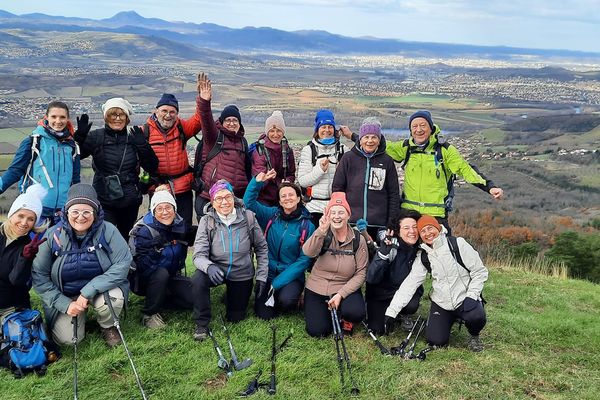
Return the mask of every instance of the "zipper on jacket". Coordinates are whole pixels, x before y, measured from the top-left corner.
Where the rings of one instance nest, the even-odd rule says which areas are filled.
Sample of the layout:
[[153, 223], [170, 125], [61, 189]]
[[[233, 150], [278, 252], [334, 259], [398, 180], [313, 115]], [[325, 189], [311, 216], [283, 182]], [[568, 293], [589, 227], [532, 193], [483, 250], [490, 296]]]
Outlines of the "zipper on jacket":
[[232, 267], [233, 257], [233, 253], [232, 234], [231, 225], [227, 227], [228, 231], [229, 247], [229, 263], [226, 275], [224, 276], [227, 278], [230, 272]]
[[368, 206], [367, 201], [367, 196], [369, 184], [370, 168], [370, 158], [366, 157], [366, 166], [364, 183], [363, 202], [363, 219], [367, 221], [367, 210]]

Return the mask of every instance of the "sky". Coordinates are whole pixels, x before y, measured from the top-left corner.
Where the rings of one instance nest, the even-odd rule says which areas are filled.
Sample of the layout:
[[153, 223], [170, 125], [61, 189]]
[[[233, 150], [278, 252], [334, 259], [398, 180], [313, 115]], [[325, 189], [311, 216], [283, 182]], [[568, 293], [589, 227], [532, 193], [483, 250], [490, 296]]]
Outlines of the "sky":
[[600, 52], [600, 0], [420, 0], [198, 0], [179, 0], [175, 1], [153, 0], [120, 1], [64, 0], [43, 1], [20, 0], [0, 1], [0, 9], [19, 15], [36, 12], [52, 15], [97, 19], [108, 18], [121, 11], [133, 10], [145, 17], [153, 17], [171, 21], [181, 21], [199, 23], [208, 22], [235, 28], [247, 26], [268, 27], [290, 31], [309, 29], [325, 30], [332, 33], [355, 37], [368, 36], [418, 41], [549, 49], [561, 49]]

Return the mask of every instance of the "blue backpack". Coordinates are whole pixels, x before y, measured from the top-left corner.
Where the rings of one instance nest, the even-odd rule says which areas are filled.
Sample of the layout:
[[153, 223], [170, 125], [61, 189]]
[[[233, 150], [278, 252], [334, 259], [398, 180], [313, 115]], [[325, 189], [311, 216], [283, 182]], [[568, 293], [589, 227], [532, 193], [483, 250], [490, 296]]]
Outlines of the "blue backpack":
[[2, 324], [2, 340], [0, 346], [0, 357], [2, 361], [2, 366], [11, 369], [16, 378], [21, 378], [27, 372], [35, 371], [38, 375], [45, 375], [48, 362], [48, 351], [46, 347], [48, 340], [44, 327], [41, 313], [38, 310], [27, 309], [20, 311], [16, 311], [8, 315], [4, 320]]

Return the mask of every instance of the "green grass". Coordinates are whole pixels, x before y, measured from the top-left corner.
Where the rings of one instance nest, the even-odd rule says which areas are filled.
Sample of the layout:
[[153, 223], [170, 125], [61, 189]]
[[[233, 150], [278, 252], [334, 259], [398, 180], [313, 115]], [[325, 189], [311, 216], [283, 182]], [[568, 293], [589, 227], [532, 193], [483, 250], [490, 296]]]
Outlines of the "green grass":
[[[487, 300], [488, 324], [481, 335], [487, 350], [476, 355], [465, 348], [468, 335], [465, 329], [453, 331], [449, 349], [430, 352], [425, 362], [407, 361], [381, 355], [360, 328], [346, 340], [355, 377], [363, 399], [531, 399], [596, 399], [600, 388], [600, 292], [597, 285], [583, 281], [554, 278], [514, 269], [493, 268], [485, 290]], [[228, 381], [218, 369], [214, 351], [209, 341], [198, 343], [192, 339], [193, 324], [188, 312], [167, 313], [168, 329], [153, 332], [142, 329], [139, 323], [142, 298], [133, 297], [123, 328], [147, 394], [154, 399], [227, 399], [237, 397], [260, 367], [264, 370], [262, 380], [267, 383], [270, 369], [270, 322], [259, 321], [253, 314], [245, 321], [230, 326], [231, 336], [240, 358], [251, 357], [254, 361], [252, 367], [235, 373]], [[277, 360], [278, 399], [345, 399], [350, 397], [348, 393], [341, 394], [333, 338], [313, 339], [306, 335], [301, 314], [275, 319], [280, 342], [291, 328], [295, 335]], [[79, 347], [79, 390], [81, 399], [102, 398], [141, 398], [123, 348], [106, 349], [97, 330], [92, 330]], [[51, 365], [45, 377], [30, 376], [15, 381], [7, 371], [0, 372], [3, 399], [72, 399], [73, 355], [72, 349], [65, 349], [62, 359]], [[220, 315], [224, 307], [219, 301], [223, 289], [215, 289], [212, 294], [214, 315]], [[405, 334], [397, 332], [381, 339], [386, 346], [397, 345]], [[214, 327], [221, 346], [226, 347], [224, 336], [219, 326]], [[423, 300], [419, 312], [425, 316], [429, 305]], [[272, 398], [262, 391], [252, 397], [256, 399]], [[426, 346], [421, 339], [417, 349]]]

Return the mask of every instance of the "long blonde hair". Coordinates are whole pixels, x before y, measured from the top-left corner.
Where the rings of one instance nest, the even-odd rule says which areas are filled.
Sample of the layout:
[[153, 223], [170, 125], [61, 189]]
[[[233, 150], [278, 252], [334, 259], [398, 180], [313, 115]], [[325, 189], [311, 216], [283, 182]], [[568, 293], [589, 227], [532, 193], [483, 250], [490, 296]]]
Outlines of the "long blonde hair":
[[[14, 230], [12, 224], [9, 222], [10, 218], [0, 225], [0, 231], [8, 240], [13, 241], [19, 238], [19, 236]], [[50, 223], [49, 219], [46, 219], [44, 223], [38, 226], [34, 226], [31, 231], [38, 233], [43, 232], [49, 227]]]

